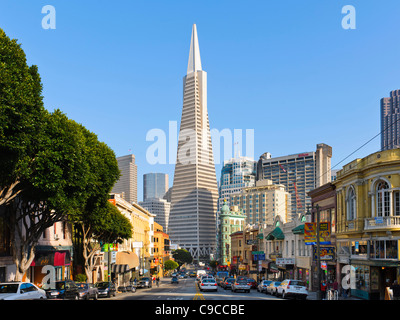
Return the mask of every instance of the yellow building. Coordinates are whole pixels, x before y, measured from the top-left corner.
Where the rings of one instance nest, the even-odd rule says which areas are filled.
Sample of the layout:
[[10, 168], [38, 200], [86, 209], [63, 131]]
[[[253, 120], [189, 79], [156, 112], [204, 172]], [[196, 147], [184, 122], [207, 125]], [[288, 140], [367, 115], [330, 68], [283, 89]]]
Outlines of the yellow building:
[[[130, 203], [122, 198], [119, 194], [110, 194], [110, 201], [118, 208], [120, 212], [130, 220], [132, 227], [132, 236], [130, 239], [124, 240], [122, 244], [119, 244], [115, 262], [115, 266], [118, 266], [119, 262], [126, 264], [125, 262], [129, 261], [128, 267], [122, 268], [112, 268], [120, 285], [122, 283], [126, 284], [129, 279], [134, 278], [139, 279], [140, 276], [150, 276], [150, 271], [151, 263], [153, 259], [154, 249], [154, 219], [155, 215], [149, 212], [136, 203]], [[119, 255], [121, 259], [117, 259]], [[130, 254], [129, 257], [126, 253]]]
[[[400, 149], [395, 149], [374, 153], [362, 159], [357, 159], [345, 165], [337, 174], [337, 178], [335, 182], [337, 195], [337, 261], [339, 269], [345, 279], [338, 283], [344, 287], [350, 287], [351, 294], [366, 299], [383, 299], [386, 288], [392, 284], [394, 280], [399, 280], [400, 200]], [[345, 269], [353, 270], [354, 274], [347, 277]]]
[[169, 239], [169, 235], [164, 232], [162, 226], [154, 221], [154, 257], [153, 261], [151, 265], [151, 273], [156, 277], [162, 278], [164, 275], [163, 270], [163, 266], [165, 261], [170, 260], [170, 253], [171, 253], [169, 245], [170, 244]]

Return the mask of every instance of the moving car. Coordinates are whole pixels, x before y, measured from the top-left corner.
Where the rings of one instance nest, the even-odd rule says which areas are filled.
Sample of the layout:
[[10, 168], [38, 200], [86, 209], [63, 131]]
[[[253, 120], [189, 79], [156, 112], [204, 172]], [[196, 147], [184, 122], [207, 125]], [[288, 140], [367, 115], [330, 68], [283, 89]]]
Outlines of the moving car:
[[47, 298], [45, 290], [43, 290], [31, 283], [25, 282], [9, 282], [5, 283], [0, 283], [0, 300], [28, 300], [45, 299]]
[[251, 289], [255, 289], [257, 288], [257, 284], [256, 280], [255, 280], [251, 278], [247, 278], [248, 284], [250, 285]]
[[140, 288], [146, 288], [144, 287], [151, 288], [152, 286], [152, 279], [148, 277], [144, 277], [140, 279], [138, 284], [137, 287]]
[[225, 282], [222, 282], [222, 287], [225, 289], [231, 289], [232, 283], [236, 280], [233, 278], [227, 278], [223, 281]]
[[87, 300], [92, 299], [97, 300], [98, 296], [98, 290], [93, 284], [89, 283], [76, 283], [78, 287], [79, 291], [79, 298], [83, 300]]
[[222, 281], [227, 277], [229, 276], [229, 273], [226, 271], [218, 271], [216, 275], [216, 280], [218, 285], [221, 285]]
[[276, 295], [277, 289], [277, 288], [280, 284], [282, 282], [277, 281], [273, 281], [267, 286], [266, 293], [268, 293], [272, 295]]
[[308, 295], [308, 292], [306, 286], [304, 282], [300, 280], [287, 279], [283, 281], [282, 281], [280, 285], [278, 286], [277, 291], [277, 296], [279, 295], [283, 297], [281, 298], [293, 297], [297, 298], [298, 297], [302, 299], [306, 299]]
[[216, 291], [218, 290], [218, 286], [216, 280], [213, 278], [202, 278], [204, 279], [200, 282], [200, 286], [199, 284], [200, 291], [205, 291], [209, 290], [212, 291]]
[[171, 282], [173, 284], [178, 284], [179, 282], [179, 281], [177, 277], [172, 277]]
[[257, 287], [257, 291], [263, 293], [263, 292], [267, 292], [267, 289], [268, 285], [273, 281], [269, 280], [262, 280]]
[[116, 290], [115, 285], [111, 282], [103, 281], [105, 282], [97, 282], [95, 285], [95, 286], [98, 290], [98, 295], [99, 297], [104, 296], [109, 298], [112, 294], [115, 298], [116, 294]]
[[66, 299], [79, 300], [80, 296], [80, 293], [79, 288], [75, 282], [71, 280], [64, 280], [62, 281], [56, 281], [55, 284], [55, 288], [51, 288], [46, 290], [46, 294], [48, 299]]
[[232, 292], [242, 291], [250, 293], [251, 286], [249, 283], [248, 279], [243, 277], [239, 277], [232, 283], [231, 288]]

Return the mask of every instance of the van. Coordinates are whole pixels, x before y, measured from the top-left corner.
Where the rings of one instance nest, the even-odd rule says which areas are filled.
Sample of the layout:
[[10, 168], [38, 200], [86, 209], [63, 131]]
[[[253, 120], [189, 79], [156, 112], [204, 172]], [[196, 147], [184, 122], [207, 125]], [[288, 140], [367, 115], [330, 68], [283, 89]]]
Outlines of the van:
[[197, 274], [196, 272], [197, 276], [198, 280], [201, 276], [206, 275], [206, 271], [204, 270], [197, 270]]

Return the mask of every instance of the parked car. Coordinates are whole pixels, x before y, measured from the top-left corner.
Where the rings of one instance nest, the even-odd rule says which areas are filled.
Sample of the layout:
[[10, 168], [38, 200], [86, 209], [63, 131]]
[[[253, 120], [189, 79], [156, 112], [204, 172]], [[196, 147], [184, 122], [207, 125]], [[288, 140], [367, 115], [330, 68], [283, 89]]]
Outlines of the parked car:
[[78, 287], [79, 291], [79, 298], [83, 300], [87, 300], [92, 299], [97, 300], [98, 296], [98, 288], [96, 288], [93, 284], [89, 283], [76, 283]]
[[152, 279], [149, 277], [142, 277], [139, 281], [139, 282], [137, 286], [139, 288], [146, 288], [144, 287], [151, 288], [152, 286]]
[[129, 285], [127, 286], [126, 287], [126, 291], [128, 292], [132, 292], [132, 293], [136, 292], [136, 287], [133, 285]]
[[115, 298], [116, 294], [116, 290], [115, 285], [111, 282], [103, 281], [105, 282], [97, 282], [95, 285], [95, 286], [98, 290], [98, 295], [99, 297], [104, 296], [110, 298], [112, 294]]
[[50, 299], [66, 299], [79, 300], [80, 296], [80, 293], [79, 288], [75, 282], [71, 280], [64, 280], [62, 281], [56, 281], [55, 284], [55, 288], [51, 288], [46, 290], [47, 298]]
[[179, 282], [178, 277], [172, 277], [171, 280], [171, 284], [178, 284]]
[[283, 297], [281, 298], [293, 297], [297, 298], [298, 297], [302, 299], [306, 299], [308, 295], [308, 292], [306, 286], [304, 282], [300, 280], [287, 279], [283, 281], [282, 281], [280, 285], [278, 286], [277, 291], [277, 296], [279, 295]]
[[212, 291], [216, 291], [218, 290], [218, 286], [216, 281], [214, 278], [210, 278], [206, 277], [208, 278], [203, 278], [202, 282], [201, 280], [199, 287], [201, 292], [202, 291], [208, 291], [206, 290]]
[[46, 292], [35, 285], [31, 283], [25, 282], [10, 282], [5, 283], [0, 283], [0, 300], [30, 300], [43, 299], [47, 299]]
[[236, 280], [233, 278], [226, 278], [222, 284], [222, 287], [225, 289], [231, 289], [232, 283]]
[[272, 281], [270, 280], [262, 280], [257, 287], [257, 291], [262, 293], [267, 291], [268, 284], [269, 285]]
[[280, 284], [282, 282], [276, 281], [271, 282], [267, 287], [266, 292], [267, 293], [272, 295], [276, 295], [277, 289], [277, 288]]
[[247, 278], [248, 284], [250, 285], [251, 289], [255, 289], [257, 288], [257, 284], [256, 280], [255, 280], [251, 278]]
[[251, 286], [248, 280], [249, 280], [248, 278], [240, 277], [238, 277], [233, 283], [232, 281], [231, 288], [232, 292], [242, 291], [250, 293]]

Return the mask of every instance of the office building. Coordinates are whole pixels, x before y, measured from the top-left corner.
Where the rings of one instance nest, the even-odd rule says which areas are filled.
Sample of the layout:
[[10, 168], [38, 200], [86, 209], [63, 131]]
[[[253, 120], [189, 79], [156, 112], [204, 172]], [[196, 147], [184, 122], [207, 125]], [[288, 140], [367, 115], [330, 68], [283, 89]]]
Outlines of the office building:
[[291, 221], [291, 195], [286, 191], [284, 186], [280, 184], [273, 184], [271, 180], [261, 180], [256, 182], [256, 186], [244, 188], [239, 194], [236, 194], [231, 197], [231, 204], [239, 207], [242, 212], [246, 215], [246, 225], [271, 225], [276, 217], [280, 217], [283, 222]]
[[237, 157], [224, 162], [223, 168], [221, 170], [221, 174], [219, 186], [219, 201], [218, 199], [219, 211], [226, 201], [227, 206], [230, 207], [230, 199], [233, 194], [240, 193], [242, 189], [246, 187], [250, 187], [255, 185], [256, 177], [256, 166], [257, 162], [252, 159], [245, 157]]
[[121, 173], [121, 177], [119, 179], [115, 184], [111, 192], [114, 193], [121, 194], [123, 198], [130, 203], [134, 202], [137, 203], [137, 166], [135, 163], [135, 156], [132, 154], [124, 156], [118, 157], [117, 156], [118, 166]]
[[380, 108], [381, 112], [381, 150], [386, 150], [400, 148], [400, 90], [395, 90], [390, 92], [390, 97], [386, 97], [381, 99], [381, 104]]
[[170, 202], [164, 199], [156, 198], [148, 198], [144, 201], [139, 203], [140, 207], [141, 206], [151, 213], [155, 215], [155, 219], [154, 217], [155, 222], [156, 222], [162, 226], [166, 233], [168, 233], [168, 226], [170, 210]]
[[146, 201], [146, 199], [151, 198], [163, 198], [168, 190], [169, 186], [168, 183], [168, 175], [163, 173], [148, 173], [143, 175], [143, 201]]
[[291, 196], [291, 207], [292, 215], [296, 217], [307, 211], [307, 206], [311, 204], [311, 200], [307, 193], [312, 190], [322, 185], [331, 181], [331, 169], [332, 147], [322, 143], [317, 145], [317, 150], [279, 157], [272, 158], [268, 152], [266, 156], [262, 155], [259, 160], [257, 166], [257, 180], [267, 179], [272, 180], [273, 184], [282, 184]]
[[193, 24], [187, 73], [183, 80], [183, 105], [177, 152], [177, 158], [175, 168], [171, 199], [171, 207], [168, 231], [171, 241], [186, 249], [191, 253], [194, 260], [208, 260], [216, 245], [216, 216], [218, 196], [218, 188], [216, 178], [207, 108], [207, 73], [202, 70], [196, 25]]

